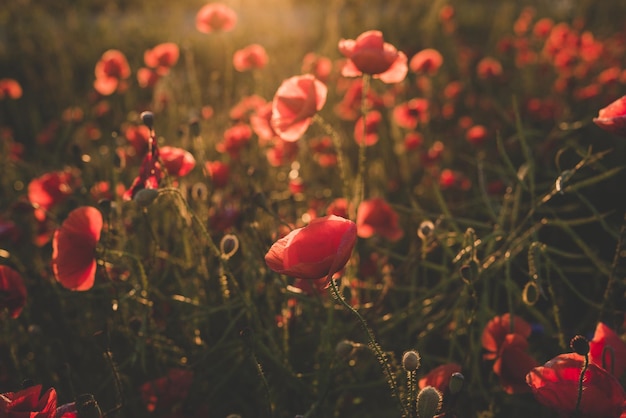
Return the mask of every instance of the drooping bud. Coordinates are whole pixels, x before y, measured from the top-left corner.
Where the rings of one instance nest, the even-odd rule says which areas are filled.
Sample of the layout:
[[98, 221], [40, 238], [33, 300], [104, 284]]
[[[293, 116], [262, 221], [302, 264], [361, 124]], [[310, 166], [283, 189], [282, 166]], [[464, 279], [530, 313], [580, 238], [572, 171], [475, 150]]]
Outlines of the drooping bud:
[[147, 207], [157, 198], [158, 194], [158, 190], [154, 189], [142, 189], [137, 192], [133, 198], [134, 201], [141, 207]]
[[154, 122], [154, 115], [152, 112], [148, 111], [143, 111], [140, 116], [142, 120], [142, 121], [151, 131], [153, 130]]
[[454, 372], [451, 376], [448, 386], [451, 394], [454, 395], [460, 392], [462, 389], [464, 385], [464, 375], [458, 372]]
[[590, 348], [589, 341], [584, 337], [580, 335], [577, 335], [571, 339], [570, 344], [570, 348], [576, 353], [583, 356], [588, 356]]
[[353, 351], [355, 347], [354, 342], [347, 340], [343, 340], [338, 343], [337, 344], [335, 348], [335, 354], [340, 358], [345, 358], [349, 356]]
[[232, 257], [237, 251], [239, 247], [239, 241], [236, 235], [232, 234], [227, 234], [222, 237], [219, 245], [221, 254], [224, 259], [228, 259]]
[[402, 359], [402, 365], [405, 370], [411, 372], [416, 370], [420, 367], [421, 363], [421, 358], [419, 354], [416, 350], [411, 350], [404, 353]]
[[442, 400], [442, 395], [438, 390], [431, 386], [425, 386], [419, 393], [417, 397], [417, 412], [419, 418], [433, 418], [437, 412], [440, 408]]

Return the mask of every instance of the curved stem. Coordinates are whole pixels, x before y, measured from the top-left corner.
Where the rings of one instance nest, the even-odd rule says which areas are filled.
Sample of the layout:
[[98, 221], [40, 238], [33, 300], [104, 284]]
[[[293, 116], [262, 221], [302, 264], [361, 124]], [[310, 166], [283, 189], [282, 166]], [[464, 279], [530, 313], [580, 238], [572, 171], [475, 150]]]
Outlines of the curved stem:
[[584, 376], [587, 370], [589, 363], [589, 355], [585, 354], [584, 358], [585, 358], [583, 367], [581, 371], [579, 379], [578, 392], [576, 405], [573, 416], [579, 416], [580, 414], [580, 406], [582, 398], [583, 388], [583, 384]]

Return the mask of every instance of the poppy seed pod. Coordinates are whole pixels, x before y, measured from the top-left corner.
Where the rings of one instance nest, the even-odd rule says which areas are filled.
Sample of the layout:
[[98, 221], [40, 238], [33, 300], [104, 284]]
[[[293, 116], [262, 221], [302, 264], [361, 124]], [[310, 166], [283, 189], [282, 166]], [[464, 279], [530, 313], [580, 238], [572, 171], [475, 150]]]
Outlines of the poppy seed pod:
[[410, 372], [416, 370], [420, 367], [421, 359], [419, 354], [416, 350], [412, 350], [404, 353], [402, 359], [402, 365], [405, 370]]
[[417, 410], [419, 418], [431, 418], [435, 416], [441, 405], [442, 399], [442, 395], [438, 390], [431, 386], [427, 386], [420, 391], [417, 397]]
[[356, 225], [350, 220], [334, 215], [314, 219], [310, 224], [302, 228], [296, 229], [274, 243], [265, 256], [266, 263], [269, 268], [279, 273], [294, 277], [306, 279], [319, 279], [324, 277], [331, 278], [333, 274], [342, 269], [350, 258], [357, 238], [356, 231]]

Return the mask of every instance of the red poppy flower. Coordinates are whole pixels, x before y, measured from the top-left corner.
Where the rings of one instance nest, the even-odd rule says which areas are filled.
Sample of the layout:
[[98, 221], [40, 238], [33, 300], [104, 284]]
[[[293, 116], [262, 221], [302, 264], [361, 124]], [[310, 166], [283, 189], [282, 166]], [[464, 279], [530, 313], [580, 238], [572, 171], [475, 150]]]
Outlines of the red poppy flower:
[[105, 52], [95, 66], [95, 73], [96, 79], [94, 83], [94, 87], [97, 92], [105, 96], [110, 95], [116, 91], [120, 85], [120, 81], [127, 79], [131, 73], [130, 67], [124, 54], [118, 50], [112, 49]]
[[252, 137], [252, 130], [248, 124], [244, 123], [240, 123], [229, 128], [225, 131], [223, 140], [216, 145], [216, 150], [222, 153], [228, 153], [232, 159], [238, 158], [240, 152], [249, 142]]
[[493, 368], [494, 373], [499, 376], [502, 387], [509, 394], [529, 392], [529, 388], [525, 381], [525, 377], [534, 367], [538, 366], [538, 362], [526, 352], [528, 345], [526, 338], [518, 334], [507, 334], [500, 348], [497, 359], [494, 363]]
[[165, 146], [159, 149], [161, 160], [169, 175], [180, 177], [187, 175], [195, 166], [196, 161], [191, 153], [181, 148]]
[[213, 186], [216, 188], [223, 188], [228, 184], [229, 180], [229, 174], [230, 170], [228, 165], [220, 161], [208, 161], [204, 163], [207, 172], [211, 178]]
[[386, 83], [396, 83], [404, 80], [408, 71], [407, 58], [403, 52], [397, 50], [393, 45], [384, 42], [382, 32], [373, 30], [362, 33], [356, 40], [348, 39], [341, 39], [338, 46], [340, 51], [348, 60], [342, 69], [342, 75], [345, 77], [355, 77], [365, 73], [377, 78]]
[[240, 72], [264, 68], [267, 64], [269, 59], [266, 51], [264, 47], [258, 44], [252, 44], [244, 48], [236, 51], [233, 56], [233, 64], [235, 69]]
[[156, 142], [153, 141], [151, 152], [148, 152], [145, 156], [140, 167], [138, 176], [133, 181], [129, 189], [124, 192], [122, 199], [128, 201], [135, 197], [136, 193], [143, 189], [157, 189], [163, 177], [163, 172], [159, 163], [160, 156], [160, 152]]
[[409, 68], [416, 73], [432, 76], [436, 74], [443, 63], [443, 57], [440, 52], [434, 49], [428, 48], [419, 52], [412, 57], [409, 63]]
[[[360, 79], [351, 80], [345, 91], [345, 93], [342, 99], [335, 107], [335, 112], [342, 120], [356, 120], [361, 114], [361, 107], [363, 96], [363, 80], [359, 78]], [[369, 109], [374, 108], [382, 104], [382, 100], [373, 89], [369, 89], [366, 99]]]
[[484, 355], [484, 359], [495, 359], [500, 351], [501, 347], [505, 340], [507, 335], [513, 331], [513, 333], [518, 334], [524, 338], [528, 338], [532, 331], [530, 324], [520, 317], [515, 315], [513, 322], [513, 328], [511, 328], [511, 318], [509, 313], [503, 314], [505, 315], [495, 317], [489, 321], [486, 325], [482, 335], [482, 347], [490, 353]]
[[260, 141], [269, 141], [277, 136], [271, 125], [272, 110], [273, 104], [272, 102], [267, 102], [262, 106], [256, 109], [256, 110], [250, 117], [250, 124]]
[[76, 182], [74, 175], [69, 171], [60, 171], [47, 173], [30, 181], [28, 188], [28, 199], [35, 209], [35, 216], [39, 221], [43, 221], [46, 216], [45, 212], [50, 210], [56, 205], [61, 203], [66, 200], [68, 196], [72, 193]]
[[348, 200], [344, 198], [337, 198], [331, 202], [326, 209], [326, 215], [334, 215], [339, 216], [345, 218], [349, 218], [348, 211]]
[[[357, 120], [354, 130], [354, 138], [358, 145], [364, 142], [365, 146], [370, 146], [376, 144], [379, 138], [378, 133], [378, 128], [382, 120], [382, 114], [378, 111], [374, 110], [366, 113], [365, 124], [365, 134], [364, 131], [364, 122], [363, 116]], [[366, 138], [363, 138], [364, 134]]]
[[[542, 404], [557, 411], [564, 417], [569, 417], [575, 411], [578, 395], [580, 374], [584, 363], [584, 357], [575, 353], [560, 354], [543, 365], [533, 369], [526, 375], [526, 380], [537, 400]], [[590, 363], [584, 375], [582, 397], [579, 410], [581, 418], [616, 418], [620, 416], [626, 398], [626, 394], [618, 381], [605, 370], [593, 363]]]
[[601, 128], [609, 132], [626, 137], [626, 96], [623, 96], [602, 109], [599, 112], [598, 116], [592, 121]]
[[133, 151], [132, 155], [140, 157], [144, 155], [148, 151], [151, 134], [150, 130], [147, 126], [143, 125], [128, 125], [124, 131], [124, 135], [132, 147], [134, 152]]
[[235, 26], [237, 22], [237, 16], [236, 12], [224, 4], [218, 3], [209, 3], [202, 7], [196, 14], [196, 27], [199, 32], [204, 33], [218, 32], [220, 31], [224, 32], [231, 31]]
[[2, 100], [6, 97], [12, 99], [19, 99], [22, 95], [23, 91], [21, 86], [16, 80], [8, 78], [0, 79], [0, 100]]
[[142, 67], [137, 70], [137, 77], [138, 85], [142, 88], [153, 88], [157, 83], [161, 77], [155, 70], [148, 68]]
[[482, 125], [475, 125], [467, 130], [465, 137], [467, 141], [476, 146], [483, 144], [486, 140], [488, 136], [488, 132], [486, 128]]
[[320, 56], [313, 52], [308, 52], [304, 57], [302, 63], [302, 73], [305, 74], [309, 73], [314, 75], [317, 79], [325, 83], [326, 83], [331, 72], [333, 66], [332, 62], [328, 57]]
[[59, 283], [70, 290], [84, 291], [90, 289], [94, 283], [96, 269], [95, 250], [100, 237], [103, 224], [103, 219], [99, 210], [89, 206], [84, 206], [73, 210], [59, 228], [55, 232], [52, 243], [52, 265], [54, 276]]
[[283, 81], [276, 93], [273, 100], [273, 106], [271, 124], [277, 134], [283, 139], [289, 141], [296, 141], [305, 133], [312, 121], [313, 116], [324, 106], [327, 95], [327, 87], [320, 81], [316, 79], [313, 75], [307, 74], [308, 75], [295, 76]]
[[303, 279], [319, 279], [324, 277], [331, 278], [333, 274], [342, 269], [350, 258], [357, 238], [356, 231], [356, 225], [350, 220], [332, 215], [314, 219], [307, 226], [294, 230], [274, 243], [265, 256], [265, 261], [269, 268], [279, 273]]
[[267, 149], [266, 156], [269, 164], [274, 167], [277, 167], [294, 162], [298, 154], [299, 146], [297, 142], [286, 141], [277, 137], [272, 143], [271, 147]]
[[429, 372], [423, 377], [419, 379], [418, 384], [419, 388], [421, 389], [427, 386], [432, 386], [444, 394], [448, 388], [451, 376], [455, 373], [461, 373], [462, 367], [455, 363], [448, 363], [436, 367]]
[[50, 388], [40, 397], [42, 385], [36, 385], [27, 388], [15, 393], [9, 392], [0, 394], [0, 415], [4, 418], [54, 418], [56, 413], [57, 399], [57, 395], [54, 388]]
[[429, 104], [428, 100], [421, 98], [414, 98], [405, 103], [400, 104], [395, 107], [393, 111], [393, 117], [396, 124], [401, 127], [408, 129], [415, 129], [419, 123], [426, 123], [430, 120], [429, 109]]
[[373, 198], [371, 199], [362, 201], [359, 205], [357, 212], [357, 217], [356, 222], [357, 226], [358, 236], [362, 238], [368, 238], [377, 234], [391, 241], [396, 241], [403, 237], [404, 231], [398, 226], [398, 215], [384, 199], [380, 198]]
[[162, 377], [143, 383], [139, 388], [142, 400], [146, 408], [149, 412], [158, 411], [166, 411], [170, 409], [175, 405], [185, 400], [187, 397], [193, 381], [193, 372], [189, 370], [179, 369], [174, 368], [169, 370], [167, 376]]
[[18, 318], [25, 304], [27, 295], [27, 291], [22, 278], [18, 272], [9, 267], [4, 265], [0, 265], [0, 311], [7, 311], [12, 318]]
[[180, 54], [178, 45], [172, 42], [168, 42], [157, 45], [153, 48], [149, 49], [144, 52], [144, 61], [147, 66], [156, 70], [159, 75], [165, 75], [169, 70], [172, 67], [177, 63]]
[[480, 79], [495, 79], [501, 76], [503, 72], [502, 64], [496, 59], [491, 57], [485, 57], [478, 62], [476, 69], [477, 74]]
[[590, 361], [605, 369], [619, 379], [626, 370], [626, 343], [611, 329], [603, 323], [599, 322], [596, 327], [593, 338], [590, 342], [590, 352], [589, 350]]
[[403, 140], [405, 150], [408, 151], [415, 149], [421, 146], [424, 141], [423, 137], [420, 133], [416, 132], [410, 132], [405, 135], [405, 136]]

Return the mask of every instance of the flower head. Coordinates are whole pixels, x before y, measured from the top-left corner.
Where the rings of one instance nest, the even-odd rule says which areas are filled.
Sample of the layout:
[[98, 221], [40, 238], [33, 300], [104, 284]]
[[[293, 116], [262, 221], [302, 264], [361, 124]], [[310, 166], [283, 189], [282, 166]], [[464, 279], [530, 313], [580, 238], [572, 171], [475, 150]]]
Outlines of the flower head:
[[42, 385], [35, 385], [17, 392], [9, 392], [0, 394], [0, 415], [4, 418], [54, 418], [56, 413], [57, 399], [57, 395], [54, 388], [50, 388], [41, 396]]
[[482, 338], [482, 347], [489, 352], [483, 356], [486, 359], [495, 359], [497, 356], [508, 334], [510, 334], [512, 328], [514, 334], [518, 334], [524, 338], [528, 338], [530, 335], [532, 330], [530, 324], [520, 317], [515, 316], [513, 320], [513, 326], [511, 329], [511, 317], [509, 313], [507, 313], [501, 316], [496, 316], [487, 323], [483, 331]]
[[23, 91], [21, 85], [16, 80], [9, 78], [0, 79], [0, 100], [6, 98], [15, 99], [19, 99], [22, 95]]
[[416, 73], [432, 76], [436, 74], [443, 63], [443, 57], [440, 52], [434, 49], [428, 48], [419, 52], [412, 57], [409, 63], [409, 68]]
[[[535, 397], [540, 403], [557, 411], [564, 416], [570, 416], [575, 411], [578, 399], [579, 381], [584, 362], [584, 357], [575, 353], [560, 354], [541, 366], [533, 368], [526, 376], [526, 382], [530, 387]], [[618, 380], [596, 364], [589, 363], [582, 382], [582, 396], [579, 407], [580, 417], [590, 418], [611, 417], [619, 417], [626, 399], [626, 395]]]
[[256, 44], [251, 44], [235, 52], [233, 56], [233, 64], [235, 69], [240, 72], [264, 68], [267, 64], [269, 59], [266, 50], [262, 45]]
[[103, 219], [99, 210], [94, 207], [84, 206], [73, 210], [64, 221], [59, 229], [55, 231], [52, 244], [52, 267], [55, 278], [63, 286], [71, 290], [83, 291], [88, 290], [94, 285], [96, 269], [95, 250], [100, 237], [103, 224]]
[[348, 39], [341, 39], [338, 46], [340, 51], [348, 60], [342, 71], [342, 75], [346, 77], [354, 77], [359, 76], [364, 73], [372, 75], [386, 83], [396, 83], [404, 80], [408, 71], [407, 58], [403, 52], [399, 51], [391, 44], [384, 42], [382, 32], [373, 30], [362, 33], [356, 40]]
[[225, 32], [230, 31], [234, 28], [237, 22], [237, 16], [236, 12], [224, 4], [218, 3], [209, 3], [202, 7], [196, 14], [196, 27], [199, 32], [206, 33], [217, 32], [221, 31]]
[[326, 101], [327, 93], [327, 87], [322, 82], [318, 80], [311, 74], [295, 76], [284, 81], [278, 89], [273, 99], [273, 103], [271, 123], [274, 130], [282, 139], [289, 141], [296, 141], [305, 133], [312, 121], [313, 116], [323, 107]]
[[357, 217], [356, 222], [358, 230], [358, 237], [367, 238], [377, 234], [391, 241], [397, 241], [404, 235], [404, 231], [398, 226], [398, 215], [384, 199], [380, 198], [373, 198], [371, 199], [362, 201], [359, 205], [357, 212]]
[[182, 177], [188, 174], [195, 166], [196, 161], [191, 153], [181, 148], [168, 146], [160, 147], [160, 156], [165, 168], [170, 175], [178, 177]]
[[609, 132], [626, 137], [626, 96], [623, 96], [600, 110], [598, 116], [592, 121], [601, 128]]
[[110, 95], [115, 92], [119, 88], [122, 81], [130, 77], [131, 71], [125, 55], [119, 50], [112, 49], [105, 51], [95, 66], [95, 73], [96, 79], [94, 82], [94, 87], [97, 92], [105, 96]]
[[172, 67], [177, 63], [180, 53], [178, 45], [171, 42], [165, 42], [167, 43], [162, 43], [144, 52], [144, 61], [147, 67], [155, 69], [156, 73], [159, 75], [165, 75], [169, 70]]
[[596, 327], [593, 339], [589, 342], [590, 348], [589, 354], [590, 361], [605, 369], [619, 379], [626, 370], [626, 343], [610, 328], [600, 321]]
[[11, 317], [15, 319], [19, 316], [25, 304], [27, 295], [27, 291], [22, 278], [20, 274], [10, 267], [4, 265], [0, 265], [0, 311], [6, 310]]
[[357, 238], [356, 231], [356, 225], [350, 220], [333, 215], [313, 219], [307, 226], [294, 230], [274, 243], [265, 256], [265, 261], [269, 268], [279, 273], [303, 279], [319, 279], [325, 277], [329, 278], [344, 267], [350, 257]]

